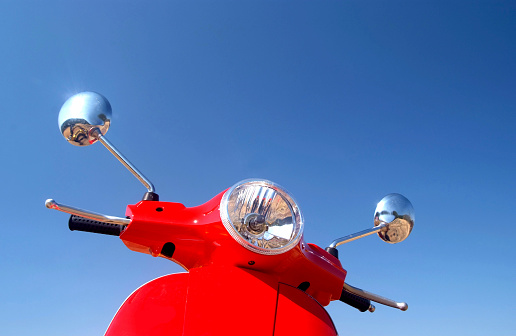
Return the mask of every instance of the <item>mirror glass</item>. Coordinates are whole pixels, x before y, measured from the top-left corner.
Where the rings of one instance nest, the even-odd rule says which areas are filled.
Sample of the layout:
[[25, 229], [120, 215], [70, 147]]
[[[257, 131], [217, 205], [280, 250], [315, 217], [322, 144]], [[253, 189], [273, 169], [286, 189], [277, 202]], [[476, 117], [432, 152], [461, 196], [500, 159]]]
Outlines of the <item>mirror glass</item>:
[[102, 135], [106, 134], [109, 128], [112, 114], [110, 102], [103, 96], [94, 92], [81, 92], [70, 97], [63, 105], [59, 113], [58, 122], [61, 132], [68, 142], [77, 146], [85, 146], [90, 145], [98, 140], [92, 130], [98, 129]]
[[381, 231], [377, 233], [383, 241], [390, 243], [397, 243], [406, 239], [411, 232], [413, 227], [415, 218], [414, 213], [414, 209], [410, 201], [402, 195], [394, 193], [386, 196], [379, 202], [376, 208], [374, 218], [374, 225], [378, 226], [384, 223], [389, 225]]

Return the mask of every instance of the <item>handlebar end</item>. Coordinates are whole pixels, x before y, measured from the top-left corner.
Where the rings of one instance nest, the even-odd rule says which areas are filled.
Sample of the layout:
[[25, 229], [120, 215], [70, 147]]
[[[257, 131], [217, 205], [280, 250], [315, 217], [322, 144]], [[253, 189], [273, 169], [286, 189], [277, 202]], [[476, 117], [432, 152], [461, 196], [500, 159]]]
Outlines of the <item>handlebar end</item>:
[[54, 199], [47, 199], [45, 202], [45, 204], [46, 208], [51, 209], [55, 208], [57, 204], [56, 203]]
[[404, 302], [400, 302], [402, 303], [397, 303], [398, 308], [402, 311], [406, 311], [408, 308], [408, 304]]

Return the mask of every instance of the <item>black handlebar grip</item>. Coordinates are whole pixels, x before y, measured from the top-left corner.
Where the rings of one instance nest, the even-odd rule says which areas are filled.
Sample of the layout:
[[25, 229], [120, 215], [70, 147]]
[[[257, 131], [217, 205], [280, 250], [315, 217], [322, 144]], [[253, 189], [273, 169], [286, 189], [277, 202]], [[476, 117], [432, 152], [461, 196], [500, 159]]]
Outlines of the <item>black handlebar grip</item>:
[[102, 222], [74, 215], [71, 215], [69, 222], [69, 229], [72, 231], [76, 230], [79, 231], [89, 232], [110, 235], [119, 236], [125, 227], [122, 225]]
[[342, 292], [341, 296], [339, 300], [357, 309], [362, 312], [368, 311], [371, 304], [370, 300], [361, 297], [347, 291], [343, 289]]

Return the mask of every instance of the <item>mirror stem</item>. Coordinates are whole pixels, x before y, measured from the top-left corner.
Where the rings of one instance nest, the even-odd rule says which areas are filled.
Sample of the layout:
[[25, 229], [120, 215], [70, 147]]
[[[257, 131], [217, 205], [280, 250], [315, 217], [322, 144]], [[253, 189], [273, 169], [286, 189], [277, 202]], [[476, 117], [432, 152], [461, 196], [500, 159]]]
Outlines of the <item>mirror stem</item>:
[[387, 223], [382, 223], [381, 225], [373, 227], [373, 228], [361, 231], [335, 240], [330, 244], [328, 248], [335, 248], [340, 245], [365, 237], [378, 232], [386, 229], [388, 225]]
[[152, 183], [134, 166], [105, 138], [98, 129], [92, 130], [92, 134], [122, 163], [140, 182], [147, 188], [149, 193], [155, 193], [155, 189]]

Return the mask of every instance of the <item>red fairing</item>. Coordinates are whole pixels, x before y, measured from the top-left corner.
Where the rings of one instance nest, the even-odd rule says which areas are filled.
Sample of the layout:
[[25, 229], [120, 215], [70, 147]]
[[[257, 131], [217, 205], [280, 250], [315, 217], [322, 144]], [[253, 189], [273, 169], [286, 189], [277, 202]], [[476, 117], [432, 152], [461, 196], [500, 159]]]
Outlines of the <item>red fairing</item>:
[[275, 328], [274, 332], [274, 336], [299, 336], [330, 335], [338, 335], [331, 318], [324, 308], [315, 300], [304, 292], [296, 288], [280, 283], [279, 290]]
[[181, 274], [168, 275], [154, 280], [146, 284], [139, 288], [128, 297], [117, 313], [105, 334], [107, 336], [118, 336], [125, 335], [129, 336], [144, 335], [183, 335], [183, 327], [184, 315], [189, 273], [179, 273]]
[[209, 264], [212, 253], [219, 245], [234, 242], [221, 223], [219, 212], [220, 200], [223, 192], [211, 200], [200, 206], [188, 208], [179, 203], [148, 201], [142, 201], [134, 205], [128, 205], [126, 213], [132, 220], [127, 228], [120, 237], [126, 246], [131, 250], [167, 258], [161, 252], [164, 244], [170, 242], [176, 246], [172, 258], [168, 258], [182, 266], [187, 270]]
[[259, 272], [232, 267], [228, 268], [207, 267], [193, 270], [191, 272], [165, 276], [152, 281], [141, 287], [128, 298], [117, 313], [106, 333], [106, 336], [138, 336], [145, 335], [152, 336], [175, 335], [195, 336], [202, 335], [291, 336], [335, 336], [337, 333], [329, 315], [319, 303], [301, 290], [287, 285], [278, 283], [268, 275]]
[[[337, 259], [315, 245], [305, 243], [303, 239], [290, 251], [277, 255], [261, 255], [248, 250], [233, 239], [222, 224], [219, 211], [220, 202], [223, 192], [203, 205], [189, 208], [177, 203], [146, 201], [128, 206], [127, 215], [131, 217], [131, 222], [120, 237], [129, 249], [166, 258], [183, 266], [189, 273], [163, 277], [151, 282], [137, 290], [124, 304], [114, 319], [106, 335], [222, 335], [235, 334], [258, 335], [289, 335], [288, 327], [294, 327], [295, 335], [336, 335], [331, 319], [322, 307], [340, 298], [346, 273]], [[295, 288], [303, 284], [305, 291]], [[148, 330], [142, 334], [133, 330]], [[183, 332], [178, 333], [180, 324]], [[304, 327], [296, 327], [300, 322]], [[164, 317], [171, 318], [168, 323]], [[312, 330], [306, 334], [301, 331]], [[162, 249], [166, 243], [168, 248]]]

